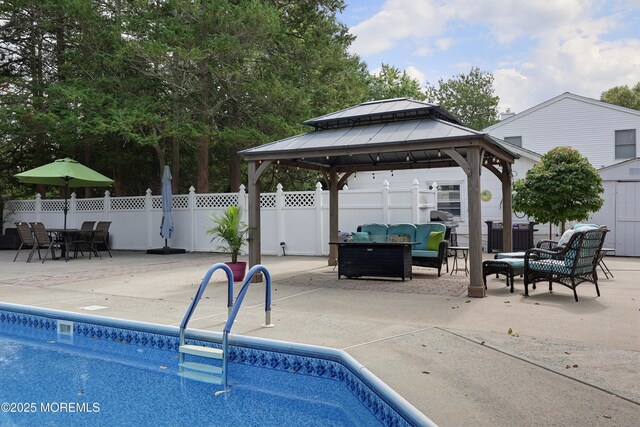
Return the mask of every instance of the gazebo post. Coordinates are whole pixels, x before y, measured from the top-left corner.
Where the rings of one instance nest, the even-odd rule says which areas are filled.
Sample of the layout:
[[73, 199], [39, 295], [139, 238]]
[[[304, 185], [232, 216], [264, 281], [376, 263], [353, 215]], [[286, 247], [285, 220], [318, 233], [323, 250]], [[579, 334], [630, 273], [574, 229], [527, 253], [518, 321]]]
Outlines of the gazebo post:
[[481, 161], [480, 156], [480, 147], [474, 146], [467, 147], [467, 159], [470, 169], [470, 173], [467, 180], [468, 188], [468, 206], [469, 250], [469, 260], [470, 282], [468, 289], [468, 297], [485, 297], [485, 289], [483, 285], [482, 274], [482, 234], [481, 211], [480, 182]]
[[511, 166], [507, 161], [502, 161], [502, 173], [500, 178], [502, 185], [503, 215], [503, 252], [511, 252], [513, 247], [512, 232], [512, 187]]
[[[248, 161], [248, 210], [249, 242], [248, 246], [249, 252], [249, 268], [261, 263], [260, 217], [260, 175], [257, 170], [257, 161]], [[257, 271], [253, 278], [252, 282], [262, 282], [262, 273]]]
[[[329, 183], [329, 242], [338, 242], [339, 224], [338, 226], [339, 218], [338, 214], [339, 210], [338, 175], [336, 168], [333, 167], [329, 169], [328, 179]], [[333, 266], [337, 265], [338, 258], [337, 251], [338, 249], [336, 245], [330, 245], [329, 251], [328, 264], [329, 266]]]

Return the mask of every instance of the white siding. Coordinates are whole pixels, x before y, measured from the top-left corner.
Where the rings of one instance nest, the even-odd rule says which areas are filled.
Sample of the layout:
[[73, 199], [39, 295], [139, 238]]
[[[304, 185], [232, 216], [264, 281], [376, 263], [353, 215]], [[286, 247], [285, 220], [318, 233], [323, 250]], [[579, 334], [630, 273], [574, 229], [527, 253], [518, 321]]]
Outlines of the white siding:
[[487, 129], [489, 134], [498, 138], [514, 136], [522, 136], [522, 147], [529, 150], [542, 154], [557, 146], [570, 146], [589, 159], [594, 167], [599, 168], [619, 162], [624, 159], [615, 159], [615, 130], [636, 129], [636, 156], [640, 155], [640, 112], [635, 113], [611, 107], [607, 104], [585, 99], [569, 94], [565, 94], [550, 102], [522, 113], [503, 123], [499, 123]]

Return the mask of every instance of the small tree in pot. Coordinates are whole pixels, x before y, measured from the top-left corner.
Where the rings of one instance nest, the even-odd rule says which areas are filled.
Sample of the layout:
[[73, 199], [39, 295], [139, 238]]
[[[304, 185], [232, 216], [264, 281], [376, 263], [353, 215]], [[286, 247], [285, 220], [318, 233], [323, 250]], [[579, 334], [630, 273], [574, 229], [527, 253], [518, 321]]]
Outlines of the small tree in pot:
[[231, 262], [227, 263], [234, 274], [234, 281], [240, 281], [244, 278], [246, 267], [246, 262], [238, 262], [238, 256], [243, 245], [247, 244], [248, 238], [249, 228], [245, 223], [241, 221], [241, 212], [238, 206], [230, 206], [221, 214], [213, 214], [209, 217], [214, 225], [205, 231], [212, 236], [211, 242], [217, 239], [225, 243], [218, 248], [231, 253]]

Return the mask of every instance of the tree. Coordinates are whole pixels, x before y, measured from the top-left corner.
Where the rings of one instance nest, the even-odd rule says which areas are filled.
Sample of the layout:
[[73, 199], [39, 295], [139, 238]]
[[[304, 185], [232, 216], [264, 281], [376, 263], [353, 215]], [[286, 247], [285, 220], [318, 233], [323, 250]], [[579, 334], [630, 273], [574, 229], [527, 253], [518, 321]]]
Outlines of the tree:
[[460, 74], [446, 81], [442, 79], [438, 80], [438, 88], [428, 84], [426, 88], [426, 99], [430, 102], [436, 103], [454, 115], [466, 126], [472, 129], [481, 130], [497, 122], [499, 97], [494, 95], [493, 83], [494, 79], [492, 74], [482, 71], [474, 66], [468, 74]]
[[602, 93], [600, 100], [612, 104], [634, 109], [640, 110], [640, 81], [630, 89], [627, 85], [621, 86], [616, 86], [607, 90]]
[[591, 212], [595, 212], [599, 210], [604, 201], [600, 194], [604, 191], [601, 177], [589, 161], [576, 150], [569, 147], [556, 147], [542, 156], [541, 162], [533, 166], [526, 174], [525, 178], [516, 180], [514, 186], [513, 209], [518, 212], [522, 212], [539, 222], [561, 225], [564, 232], [564, 222], [586, 220]]
[[398, 68], [383, 63], [381, 67], [380, 73], [376, 75], [370, 74], [367, 79], [368, 100], [375, 100], [405, 97], [417, 100], [424, 100], [426, 96], [421, 90], [420, 83], [411, 77], [404, 71], [400, 72]]

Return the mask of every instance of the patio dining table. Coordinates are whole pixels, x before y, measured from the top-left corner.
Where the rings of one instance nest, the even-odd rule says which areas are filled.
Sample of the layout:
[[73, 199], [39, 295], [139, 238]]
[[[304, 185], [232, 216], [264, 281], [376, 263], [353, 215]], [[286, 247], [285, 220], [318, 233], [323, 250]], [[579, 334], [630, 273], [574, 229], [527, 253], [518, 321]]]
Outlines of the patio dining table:
[[47, 228], [47, 232], [51, 237], [59, 240], [64, 243], [64, 256], [65, 262], [70, 259], [69, 255], [71, 244], [73, 237], [81, 230], [76, 228], [71, 229], [69, 228]]

